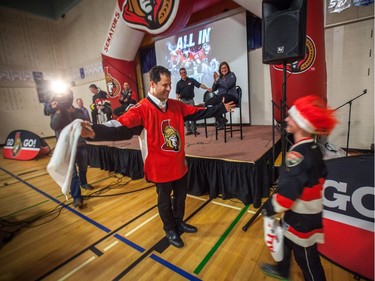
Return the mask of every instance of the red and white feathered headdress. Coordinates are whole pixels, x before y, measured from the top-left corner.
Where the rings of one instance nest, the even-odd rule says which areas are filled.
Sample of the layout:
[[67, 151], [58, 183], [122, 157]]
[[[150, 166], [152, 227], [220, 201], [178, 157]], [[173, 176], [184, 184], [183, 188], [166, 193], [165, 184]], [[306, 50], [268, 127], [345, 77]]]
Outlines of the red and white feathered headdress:
[[334, 115], [334, 110], [328, 108], [324, 102], [317, 96], [311, 95], [299, 98], [295, 101], [293, 105], [288, 112], [290, 117], [296, 122], [298, 126], [309, 133], [314, 134], [325, 135], [329, 135], [337, 123], [337, 119]]

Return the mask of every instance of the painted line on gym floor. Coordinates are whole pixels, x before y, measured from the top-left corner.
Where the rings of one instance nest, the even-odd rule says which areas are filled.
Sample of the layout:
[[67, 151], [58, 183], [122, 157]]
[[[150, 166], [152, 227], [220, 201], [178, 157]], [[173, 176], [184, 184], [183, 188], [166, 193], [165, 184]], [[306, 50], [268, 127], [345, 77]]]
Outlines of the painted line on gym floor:
[[151, 217], [142, 223], [140, 224], [136, 227], [130, 231], [125, 234], [125, 237], [127, 237], [134, 233], [135, 232], [139, 229], [141, 228], [155, 218], [159, 216], [158, 212], [157, 214], [155, 214]]
[[203, 201], [207, 201], [208, 199], [203, 198], [196, 196], [188, 194], [187, 193], [187, 197], [189, 197]]
[[141, 247], [122, 236], [116, 233], [115, 235], [114, 233], [114, 237], [118, 239], [126, 244], [130, 246], [134, 249], [140, 252], [141, 253], [142, 253], [146, 250], [145, 249]]
[[214, 201], [212, 201], [212, 203], [220, 206], [227, 207], [232, 209], [241, 210], [241, 208], [239, 207], [233, 206], [226, 204]]
[[5, 216], [3, 218], [11, 217], [12, 216], [23, 211], [25, 211], [36, 206], [43, 204], [49, 201], [50, 200], [44, 200], [46, 201], [42, 201], [38, 203], [24, 208], [16, 211]]
[[[5, 216], [3, 217], [6, 218], [15, 215], [18, 213], [25, 211], [32, 208], [48, 202], [50, 200], [45, 200], [43, 201], [42, 201], [33, 205], [28, 206], [22, 209], [16, 211]], [[0, 166], [0, 169], [7, 173], [12, 177], [13, 177], [19, 181], [21, 180], [16, 176], [12, 174], [11, 173], [4, 170]], [[94, 182], [94, 183], [98, 183], [99, 182], [107, 179], [111, 177], [107, 177], [102, 179], [101, 179]], [[65, 199], [65, 195], [64, 194], [60, 194], [56, 196], [56, 198], [63, 197], [63, 195]], [[30, 178], [26, 179], [29, 180]], [[99, 191], [101, 190], [100, 188]]]
[[206, 265], [213, 255], [224, 241], [229, 234], [240, 219], [246, 212], [249, 207], [249, 205], [246, 205], [241, 211], [240, 213], [235, 219], [224, 233], [219, 239], [214, 246], [204, 258], [198, 266], [194, 271], [195, 274], [199, 274], [205, 265]]
[[104, 253], [97, 248], [93, 245], [89, 248], [96, 256], [97, 256], [99, 257], [103, 255]]
[[83, 263], [74, 269], [64, 276], [61, 278], [57, 280], [59, 281], [63, 281], [70, 277], [71, 276], [75, 273], [77, 272], [85, 266], [91, 262], [97, 257], [95, 256], [93, 256], [87, 260]]
[[145, 211], [132, 219], [119, 227], [103, 237], [98, 240], [94, 243], [87, 247], [83, 249], [79, 252], [69, 258], [55, 267], [50, 270], [39, 277], [35, 280], [42, 280], [44, 279], [51, 274], [64, 266], [84, 253], [89, 250], [90, 250], [90, 247], [97, 245], [101, 242], [110, 237], [114, 235], [113, 234], [117, 232], [125, 227], [138, 219], [158, 206], [156, 205], [155, 205]]
[[103, 249], [104, 253], [105, 252], [109, 250], [117, 244], [120, 242], [117, 240], [115, 241]]
[[[233, 206], [226, 204], [214, 201], [212, 201], [212, 203], [218, 205], [234, 209], [239, 210], [243, 209], [239, 207]], [[251, 210], [247, 210], [247, 213], [250, 213], [255, 214], [256, 212]]]
[[[162, 253], [167, 249], [170, 245], [166, 237], [165, 236], [161, 239], [154, 245], [146, 251], [135, 261], [114, 278], [113, 281], [121, 280], [124, 276], [140, 263], [146, 258], [154, 251], [155, 251], [161, 254]], [[189, 221], [193, 216], [199, 212], [206, 206], [210, 203], [211, 199], [209, 199], [205, 202], [189, 216], [187, 217], [186, 221]]]
[[193, 275], [172, 264], [165, 260], [161, 258], [154, 254], [151, 254], [150, 257], [152, 259], [166, 267], [182, 276], [187, 279], [190, 280], [197, 281], [199, 281], [202, 280]]
[[1, 167], [0, 166], [0, 170], [4, 171], [6, 173], [15, 178], [19, 181], [28, 186], [37, 192], [41, 194], [57, 204], [61, 205], [65, 208], [74, 213], [83, 219], [97, 227], [107, 233], [111, 232], [111, 230], [88, 217], [79, 212], [62, 202], [58, 200], [50, 195], [27, 182], [10, 172]]

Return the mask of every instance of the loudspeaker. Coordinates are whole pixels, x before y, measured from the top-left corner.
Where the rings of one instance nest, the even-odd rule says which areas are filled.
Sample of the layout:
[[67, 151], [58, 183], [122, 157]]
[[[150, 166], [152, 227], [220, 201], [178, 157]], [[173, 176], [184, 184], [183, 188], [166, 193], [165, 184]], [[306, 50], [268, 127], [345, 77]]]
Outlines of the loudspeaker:
[[263, 55], [263, 63], [268, 64], [280, 64], [286, 62], [293, 62], [305, 57], [306, 46], [307, 0], [263, 0], [262, 7], [262, 33]]

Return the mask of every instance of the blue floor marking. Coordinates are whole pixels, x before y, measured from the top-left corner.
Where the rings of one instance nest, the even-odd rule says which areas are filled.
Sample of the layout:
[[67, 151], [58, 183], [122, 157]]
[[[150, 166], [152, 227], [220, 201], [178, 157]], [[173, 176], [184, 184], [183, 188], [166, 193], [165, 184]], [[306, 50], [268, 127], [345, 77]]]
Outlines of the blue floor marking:
[[[23, 183], [44, 196], [48, 198], [56, 203], [60, 204], [70, 211], [74, 213], [95, 226], [107, 233], [111, 232], [111, 230], [89, 218], [81, 213], [72, 208], [53, 197], [43, 191], [39, 189], [15, 175], [1, 167], [0, 166], [0, 170], [1, 170]], [[156, 261], [187, 279], [187, 280], [202, 281], [202, 280], [170, 263], [163, 259], [151, 253], [150, 258]], [[138, 251], [142, 253], [146, 250], [127, 239], [118, 234], [114, 234], [114, 237], [125, 243]]]
[[30, 187], [39, 193], [43, 195], [56, 203], [60, 204], [65, 208], [74, 213], [95, 226], [107, 233], [111, 232], [111, 230], [100, 224], [91, 219], [79, 212], [60, 201], [53, 197], [43, 191], [42, 191], [29, 183], [23, 180], [17, 176], [6, 170], [1, 167], [0, 168], [1, 170], [20, 181], [21, 182]]
[[114, 237], [115, 237], [126, 244], [130, 246], [138, 251], [142, 253], [146, 250], [140, 246], [139, 246], [127, 239], [118, 234], [115, 234]]
[[193, 275], [172, 264], [165, 260], [161, 258], [154, 254], [151, 254], [150, 257], [151, 258], [156, 261], [168, 268], [182, 276], [189, 280], [200, 281], [202, 280]]

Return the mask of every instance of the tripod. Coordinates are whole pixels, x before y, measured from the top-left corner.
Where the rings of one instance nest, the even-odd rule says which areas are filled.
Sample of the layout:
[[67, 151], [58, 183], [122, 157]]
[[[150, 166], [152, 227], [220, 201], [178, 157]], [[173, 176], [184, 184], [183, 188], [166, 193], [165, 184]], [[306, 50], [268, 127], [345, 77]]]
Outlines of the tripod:
[[367, 93], [367, 89], [364, 89], [362, 94], [361, 94], [345, 103], [335, 109], [335, 111], [344, 106], [347, 104], [349, 104], [349, 113], [348, 124], [347, 137], [346, 152], [346, 156], [348, 156], [349, 144], [350, 130], [351, 120], [351, 116], [352, 102], [356, 99]]

